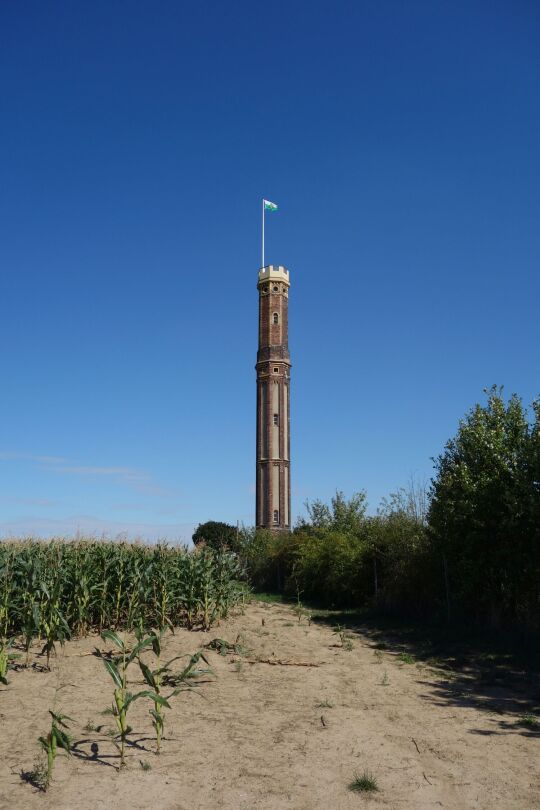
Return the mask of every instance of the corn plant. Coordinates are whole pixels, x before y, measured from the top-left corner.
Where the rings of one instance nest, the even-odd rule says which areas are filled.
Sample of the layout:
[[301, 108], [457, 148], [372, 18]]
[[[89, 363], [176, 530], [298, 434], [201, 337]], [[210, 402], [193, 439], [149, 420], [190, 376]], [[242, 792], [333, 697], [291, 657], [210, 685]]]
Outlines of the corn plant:
[[0, 683], [8, 686], [7, 673], [11, 666], [12, 661], [13, 661], [20, 657], [19, 655], [11, 652], [10, 651], [12, 644], [12, 640], [6, 641], [0, 641]]
[[18, 606], [19, 608], [20, 626], [24, 639], [24, 647], [26, 656], [24, 665], [28, 668], [29, 662], [30, 650], [34, 636], [38, 632], [40, 624], [39, 580], [40, 572], [40, 565], [30, 558], [26, 559], [22, 558], [20, 562], [20, 572], [22, 575], [22, 597]]
[[71, 721], [70, 717], [49, 710], [52, 719], [50, 731], [44, 736], [40, 736], [38, 740], [47, 757], [47, 768], [43, 788], [46, 792], [50, 784], [57, 754], [59, 748], [64, 750], [69, 757], [71, 750], [72, 740], [68, 732], [63, 730], [68, 728], [66, 721]]
[[76, 545], [74, 552], [71, 583], [72, 593], [72, 600], [70, 614], [70, 619], [74, 634], [84, 636], [88, 630], [93, 601], [99, 589], [99, 583], [93, 580], [92, 573], [86, 564], [86, 558], [83, 547]]
[[162, 628], [184, 624], [189, 628], [208, 628], [242, 602], [245, 589], [238, 584], [243, 574], [236, 556], [228, 552], [207, 549], [191, 552], [183, 547], [156, 546], [80, 539], [74, 542], [29, 540], [0, 542], [0, 638], [22, 636], [28, 665], [32, 642], [38, 637], [44, 637], [44, 653], [52, 654], [55, 646], [73, 634], [80, 635], [109, 628], [119, 631], [152, 626]]
[[10, 607], [11, 585], [12, 559], [13, 553], [9, 550], [4, 560], [0, 560], [0, 637], [6, 637], [8, 630]]
[[156, 545], [155, 558], [155, 564], [152, 577], [153, 593], [153, 599], [156, 611], [156, 623], [159, 629], [163, 629], [167, 626], [173, 631], [173, 623], [170, 616], [174, 602], [173, 587], [173, 581], [170, 564], [171, 554], [165, 543], [160, 543]]
[[146, 690], [133, 694], [128, 691], [127, 672], [128, 667], [138, 656], [143, 649], [151, 645], [152, 641], [150, 637], [140, 639], [136, 645], [129, 651], [125, 643], [114, 631], [106, 630], [101, 633], [103, 640], [110, 640], [119, 651], [119, 655], [115, 656], [110, 659], [104, 658], [104, 666], [114, 682], [114, 689], [112, 707], [107, 711], [114, 717], [120, 740], [120, 763], [121, 767], [125, 765], [125, 745], [127, 737], [132, 730], [127, 721], [128, 711], [134, 701], [142, 697], [150, 697], [154, 700], [157, 696], [158, 702], [163, 699]]
[[[180, 674], [171, 676], [171, 664], [187, 656], [183, 655], [176, 656], [161, 665], [163, 631], [150, 631], [147, 637], [150, 641], [152, 649], [156, 658], [157, 667], [152, 669], [138, 657], [138, 661], [144, 680], [153, 691], [148, 694], [154, 705], [150, 710], [154, 729], [156, 733], [156, 754], [160, 753], [165, 720], [164, 709], [170, 707], [169, 700], [183, 691], [193, 689], [186, 683], [188, 679], [212, 671], [208, 669], [202, 670], [196, 668], [201, 659], [208, 665], [207, 659], [201, 651], [191, 656], [188, 664]], [[162, 693], [163, 683], [172, 681], [179, 685], [165, 697]]]
[[40, 590], [43, 597], [40, 610], [40, 625], [45, 641], [40, 654], [46, 654], [46, 665], [48, 670], [50, 670], [50, 657], [52, 652], [56, 653], [56, 642], [59, 641], [62, 647], [66, 639], [70, 637], [70, 630], [61, 610], [60, 596], [61, 594], [61, 583], [58, 577], [50, 589], [47, 583], [43, 582], [40, 585]]

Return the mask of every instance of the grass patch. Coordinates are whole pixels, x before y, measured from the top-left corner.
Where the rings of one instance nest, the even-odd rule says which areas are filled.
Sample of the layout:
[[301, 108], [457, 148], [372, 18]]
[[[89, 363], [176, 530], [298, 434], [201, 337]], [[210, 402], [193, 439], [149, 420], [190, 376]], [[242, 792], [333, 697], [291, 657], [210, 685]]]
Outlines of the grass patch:
[[414, 656], [409, 653], [403, 652], [398, 655], [398, 660], [406, 664], [414, 664], [415, 660]]
[[334, 704], [327, 699], [324, 700], [315, 704], [315, 708], [333, 708]]
[[35, 762], [33, 770], [27, 771], [21, 771], [20, 776], [21, 780], [29, 784], [39, 790], [44, 792], [46, 790], [47, 780], [47, 767], [44, 761], [39, 759]]
[[252, 594], [254, 600], [265, 603], [282, 603], [290, 600], [285, 600], [281, 593], [273, 592], [256, 592]]
[[354, 779], [349, 785], [349, 790], [354, 792], [369, 793], [377, 792], [379, 789], [375, 776], [369, 771], [365, 770], [361, 775], [355, 775]]
[[527, 713], [520, 716], [518, 722], [519, 725], [524, 726], [531, 729], [540, 729], [540, 722], [533, 714]]

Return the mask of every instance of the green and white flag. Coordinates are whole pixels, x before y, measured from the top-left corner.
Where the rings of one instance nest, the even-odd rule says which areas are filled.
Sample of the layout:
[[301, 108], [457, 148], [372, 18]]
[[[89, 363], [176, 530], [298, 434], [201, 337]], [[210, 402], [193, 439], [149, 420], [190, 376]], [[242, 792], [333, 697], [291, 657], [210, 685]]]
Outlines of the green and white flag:
[[278, 206], [274, 203], [265, 199], [263, 201], [265, 211], [276, 211], [278, 210]]

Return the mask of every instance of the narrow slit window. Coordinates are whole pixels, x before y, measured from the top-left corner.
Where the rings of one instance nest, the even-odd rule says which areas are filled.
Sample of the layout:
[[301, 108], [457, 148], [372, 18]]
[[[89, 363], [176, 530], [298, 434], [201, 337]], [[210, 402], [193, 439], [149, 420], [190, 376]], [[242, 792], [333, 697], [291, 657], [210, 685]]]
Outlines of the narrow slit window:
[[273, 322], [274, 324], [278, 324], [279, 322], [279, 316], [277, 312], [273, 313]]
[[279, 418], [277, 413], [274, 413], [273, 416], [273, 423], [274, 425], [278, 425], [279, 423]]
[[278, 510], [274, 510], [273, 515], [273, 520], [274, 524], [280, 523], [279, 522], [279, 512]]

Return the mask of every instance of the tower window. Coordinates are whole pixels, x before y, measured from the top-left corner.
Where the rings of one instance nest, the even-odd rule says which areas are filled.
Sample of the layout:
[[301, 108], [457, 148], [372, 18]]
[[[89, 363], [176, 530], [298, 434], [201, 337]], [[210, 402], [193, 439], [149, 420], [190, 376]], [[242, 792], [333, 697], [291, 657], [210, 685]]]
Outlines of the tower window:
[[277, 292], [279, 291], [279, 287], [278, 286], [274, 286], [273, 288], [273, 292]]
[[279, 522], [279, 512], [278, 510], [274, 510], [273, 513], [273, 520], [274, 524], [278, 524]]
[[279, 317], [278, 313], [273, 313], [273, 322], [274, 324], [278, 324], [279, 322]]
[[273, 369], [274, 373], [279, 373], [279, 369], [278, 367], [274, 367]]
[[273, 423], [274, 425], [278, 425], [279, 423], [279, 418], [277, 413], [274, 413], [273, 416]]

